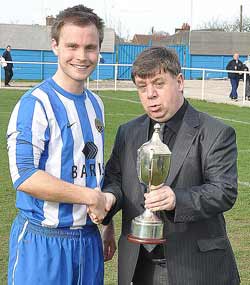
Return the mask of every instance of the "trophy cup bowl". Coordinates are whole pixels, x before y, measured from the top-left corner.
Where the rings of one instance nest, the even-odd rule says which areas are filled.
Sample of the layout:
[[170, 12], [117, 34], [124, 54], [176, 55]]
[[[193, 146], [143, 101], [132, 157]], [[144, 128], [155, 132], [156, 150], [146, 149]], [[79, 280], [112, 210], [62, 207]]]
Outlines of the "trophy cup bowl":
[[[163, 144], [160, 138], [160, 124], [155, 124], [155, 130], [152, 136], [151, 140], [145, 143], [138, 149], [137, 154], [137, 169], [138, 175], [140, 182], [147, 187], [147, 192], [155, 191], [163, 185], [167, 177], [169, 171], [170, 163], [171, 153], [167, 145]], [[143, 244], [161, 244], [166, 242], [166, 240], [163, 236], [163, 228], [164, 224], [162, 220], [155, 214], [148, 209], [146, 209], [142, 215], [135, 217], [132, 221], [131, 228], [131, 232], [128, 236], [128, 240], [131, 242]]]

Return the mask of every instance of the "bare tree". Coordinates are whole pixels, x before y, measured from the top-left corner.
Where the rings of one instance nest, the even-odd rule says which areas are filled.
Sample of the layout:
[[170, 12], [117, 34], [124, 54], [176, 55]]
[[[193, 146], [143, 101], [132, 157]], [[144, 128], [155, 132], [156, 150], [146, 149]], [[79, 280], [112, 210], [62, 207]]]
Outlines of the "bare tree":
[[[242, 31], [245, 32], [250, 32], [250, 17], [244, 17], [242, 23]], [[232, 31], [240, 31], [240, 20], [238, 19], [236, 19], [232, 26]]]
[[[222, 21], [218, 19], [213, 19], [210, 21], [206, 22], [201, 25], [200, 25], [198, 29], [202, 29], [217, 30], [231, 32], [239, 32], [240, 30], [240, 19], [238, 18], [233, 19], [235, 20], [229, 21]], [[250, 17], [245, 17], [243, 18], [242, 27], [242, 31], [245, 32], [250, 32]]]

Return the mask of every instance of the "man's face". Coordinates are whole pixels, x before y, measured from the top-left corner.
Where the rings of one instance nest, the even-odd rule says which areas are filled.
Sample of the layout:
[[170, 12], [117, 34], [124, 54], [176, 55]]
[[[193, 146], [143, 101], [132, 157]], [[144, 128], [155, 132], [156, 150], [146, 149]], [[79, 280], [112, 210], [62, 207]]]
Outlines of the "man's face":
[[99, 36], [97, 28], [93, 25], [83, 26], [85, 27], [78, 26], [71, 24], [65, 24], [62, 28], [60, 34], [59, 40], [58, 44], [55, 40], [52, 40], [52, 48], [54, 52], [58, 57], [58, 69], [56, 75], [58, 81], [58, 78], [63, 88], [67, 90], [71, 89], [70, 87], [76, 84], [79, 85], [83, 85], [83, 81], [90, 75], [97, 65], [99, 52]]
[[237, 61], [239, 58], [239, 54], [234, 54], [233, 58], [235, 58], [233, 59]]
[[143, 79], [137, 76], [135, 78], [135, 82], [141, 102], [145, 111], [149, 117], [156, 121], [160, 122], [164, 122], [170, 119], [178, 110], [182, 106], [184, 99], [182, 94], [184, 86], [184, 82], [182, 74], [174, 77], [168, 73], [161, 72], [150, 78]]
[[11, 51], [11, 47], [9, 47], [11, 46], [7, 47], [7, 51], [10, 52]]

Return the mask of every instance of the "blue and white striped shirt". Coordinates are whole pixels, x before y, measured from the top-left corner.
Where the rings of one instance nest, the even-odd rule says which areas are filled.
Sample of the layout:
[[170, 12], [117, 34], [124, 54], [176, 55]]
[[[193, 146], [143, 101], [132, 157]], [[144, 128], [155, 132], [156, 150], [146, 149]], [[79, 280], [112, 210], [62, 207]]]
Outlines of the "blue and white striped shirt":
[[[85, 90], [82, 95], [75, 95], [67, 92], [57, 85], [54, 80], [50, 78], [24, 94], [13, 110], [7, 132], [7, 139], [10, 170], [13, 183], [16, 188], [39, 169], [43, 170], [60, 179], [78, 185], [92, 187], [101, 186], [104, 173], [104, 108], [101, 99], [89, 90]], [[17, 191], [16, 205], [32, 222], [51, 227], [80, 227], [90, 222], [87, 218], [86, 205], [61, 203], [45, 201], [35, 198], [21, 191]]]

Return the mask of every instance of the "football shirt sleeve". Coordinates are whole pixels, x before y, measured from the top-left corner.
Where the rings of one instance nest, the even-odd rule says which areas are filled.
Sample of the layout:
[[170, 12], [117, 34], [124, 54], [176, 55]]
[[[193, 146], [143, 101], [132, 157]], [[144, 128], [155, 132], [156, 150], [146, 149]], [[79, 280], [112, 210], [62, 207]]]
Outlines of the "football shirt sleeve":
[[32, 96], [24, 96], [15, 107], [11, 115], [7, 132], [7, 144], [9, 159], [9, 164], [11, 176], [14, 186], [17, 189], [22, 183], [39, 169], [39, 164], [42, 154], [45, 150], [46, 145], [49, 139], [49, 128], [45, 110], [41, 102]]

